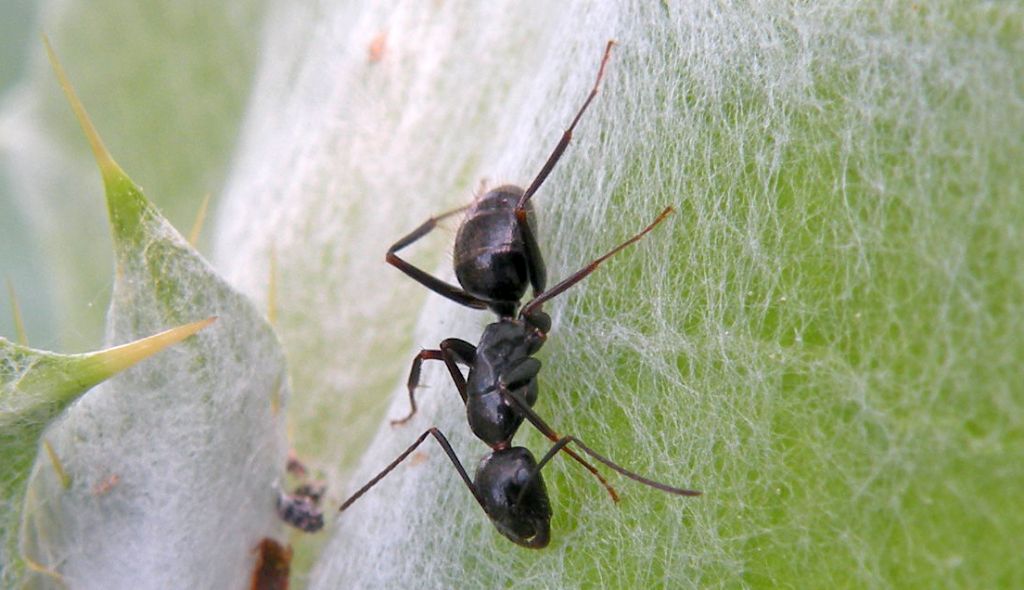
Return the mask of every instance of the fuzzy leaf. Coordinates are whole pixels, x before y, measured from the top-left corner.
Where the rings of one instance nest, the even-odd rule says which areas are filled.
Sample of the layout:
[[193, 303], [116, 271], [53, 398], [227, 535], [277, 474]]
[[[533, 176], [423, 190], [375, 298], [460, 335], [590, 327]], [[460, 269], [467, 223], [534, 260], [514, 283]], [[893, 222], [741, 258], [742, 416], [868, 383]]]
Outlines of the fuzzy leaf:
[[120, 346], [88, 354], [66, 355], [31, 349], [0, 338], [0, 454], [5, 460], [0, 466], [0, 582], [7, 582], [22, 566], [13, 545], [31, 461], [36, 457], [43, 430], [68, 406], [93, 387], [146, 358], [194, 334], [212, 323], [212, 318], [179, 327]]
[[[565, 276], [673, 203], [680, 212], [666, 225], [550, 306], [556, 326], [544, 351], [539, 412], [558, 427], [648, 475], [705, 490], [705, 497], [680, 501], [617, 480], [624, 502], [614, 506], [578, 467], [558, 459], [545, 471], [555, 511], [554, 541], [543, 553], [514, 548], [493, 530], [432, 442], [343, 515], [311, 581], [318, 587], [1007, 587], [1024, 587], [1016, 533], [1024, 528], [1016, 492], [1024, 486], [1024, 418], [1019, 373], [1024, 350], [1022, 187], [1019, 162], [1024, 160], [1022, 9], [1014, 2], [854, 3], [751, 3], [343, 2], [326, 6], [273, 2], [240, 148], [211, 230], [219, 266], [246, 294], [267, 301], [271, 260], [278, 261], [278, 327], [297, 368], [296, 433], [302, 452], [330, 468], [333, 501], [365, 481], [430, 424], [443, 428], [470, 469], [487, 450], [468, 434], [460, 403], [442, 368], [426, 365], [420, 415], [405, 428], [393, 429], [383, 420], [406, 412], [404, 382], [413, 353], [452, 335], [475, 341], [488, 314], [468, 312], [430, 295], [380, 261], [388, 245], [433, 214], [469, 200], [479, 181], [528, 183], [586, 91], [599, 50], [609, 37], [619, 41], [604, 88], [537, 200], [542, 245], [552, 277]], [[411, 259], [449, 278], [451, 225], [409, 250]], [[540, 453], [548, 444], [526, 428], [517, 441]], [[51, 147], [19, 136], [37, 158]], [[293, 567], [312, 558], [298, 549]]]
[[228, 287], [153, 207], [105, 149], [61, 69], [52, 58], [61, 83], [92, 147], [104, 181], [115, 249], [116, 273], [108, 324], [108, 341], [122, 340], [205, 309], [220, 318], [215, 328], [96, 389], [46, 435], [73, 482], [69, 489], [41, 459], [32, 471], [20, 546], [25, 559], [58, 574], [72, 587], [94, 588], [230, 587], [248, 576], [261, 538], [278, 535], [281, 527], [275, 513], [276, 484], [285, 463], [283, 417], [278, 410], [287, 394], [285, 363], [277, 341], [268, 325], [248, 301]]
[[[278, 294], [282, 338], [301, 357], [331, 360], [300, 366], [302, 445], [345, 471], [364, 444], [332, 429], [358, 422], [377, 433], [345, 490], [354, 490], [432, 424], [443, 428], [470, 471], [487, 449], [468, 434], [464, 411], [443, 367], [425, 366], [420, 415], [402, 429], [385, 423], [408, 410], [404, 382], [413, 353], [455, 335], [475, 342], [488, 316], [439, 300], [380, 261], [389, 245], [431, 215], [468, 201], [481, 178], [525, 185], [535, 174], [586, 93], [606, 39], [619, 40], [604, 88], [535, 201], [551, 279], [567, 275], [674, 204], [677, 216], [550, 306], [556, 325], [544, 350], [538, 413], [644, 474], [705, 491], [699, 499], [674, 499], [615, 478], [625, 501], [613, 506], [580, 468], [558, 459], [546, 472], [555, 513], [552, 546], [538, 553], [515, 548], [496, 533], [432, 441], [343, 515], [313, 575], [313, 587], [645, 587], [1012, 586], [1024, 583], [1014, 532], [1024, 528], [1014, 491], [1024, 486], [1024, 410], [1019, 379], [1024, 328], [1022, 144], [1022, 11], [1019, 3], [826, 3], [689, 3], [343, 3], [311, 15], [296, 7], [278, 7], [236, 165], [219, 211], [216, 259], [245, 291], [264, 298], [269, 250], [275, 245], [282, 271]], [[416, 263], [450, 278], [450, 225], [407, 251]], [[539, 454], [549, 445], [526, 427], [517, 440]]]
[[[118, 159], [177, 228], [188, 228], [204, 195], [219, 190], [246, 103], [261, 33], [266, 0], [239, 0], [227, 4], [195, 0], [160, 0], [141, 3], [131, 0], [0, 2], [0, 20], [30, 34], [28, 58], [21, 68], [8, 68], [1, 74], [22, 74], [0, 103], [0, 233], [0, 255], [11, 254], [1, 271], [12, 276], [23, 295], [29, 334], [37, 342], [61, 342], [61, 349], [86, 350], [102, 338], [105, 307], [110, 287], [108, 276], [113, 260], [102, 209], [95, 206], [95, 174], [88, 150], [59, 93], [53, 93], [52, 74], [36, 37], [42, 29], [59, 45], [79, 91]], [[38, 272], [40, 264], [50, 271]]]

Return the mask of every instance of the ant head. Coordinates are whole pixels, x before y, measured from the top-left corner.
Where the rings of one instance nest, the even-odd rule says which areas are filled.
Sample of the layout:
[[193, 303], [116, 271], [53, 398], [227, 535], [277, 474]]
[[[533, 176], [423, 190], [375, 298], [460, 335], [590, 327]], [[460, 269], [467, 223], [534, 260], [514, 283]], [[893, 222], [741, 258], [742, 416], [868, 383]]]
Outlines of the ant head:
[[531, 452], [521, 446], [497, 450], [483, 459], [476, 473], [475, 485], [484, 509], [498, 530], [516, 544], [530, 548], [545, 548], [550, 540], [550, 528], [551, 510], [544, 482], [536, 468], [536, 462]]

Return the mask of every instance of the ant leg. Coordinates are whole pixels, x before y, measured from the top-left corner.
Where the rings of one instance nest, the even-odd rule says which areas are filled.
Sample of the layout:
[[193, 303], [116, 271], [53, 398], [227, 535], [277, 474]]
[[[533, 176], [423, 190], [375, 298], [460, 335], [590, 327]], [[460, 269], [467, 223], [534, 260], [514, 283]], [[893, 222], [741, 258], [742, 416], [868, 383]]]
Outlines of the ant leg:
[[417, 405], [415, 399], [415, 391], [419, 384], [421, 367], [423, 360], [444, 360], [444, 356], [442, 350], [428, 350], [424, 349], [417, 354], [413, 361], [407, 381], [407, 387], [410, 405], [410, 411], [404, 418], [391, 420], [390, 422], [391, 426], [398, 426], [403, 424], [412, 418], [417, 411]]
[[456, 363], [460, 362], [466, 365], [472, 365], [476, 350], [471, 343], [458, 339], [452, 338], [442, 341], [439, 350], [423, 350], [414, 358], [407, 382], [410, 405], [410, 412], [405, 418], [390, 421], [391, 426], [402, 425], [412, 418], [417, 411], [417, 405], [415, 401], [415, 391], [419, 384], [421, 367], [423, 360], [440, 360], [444, 361], [465, 405], [467, 397], [465, 380]]
[[565, 291], [588, 276], [609, 258], [640, 239], [652, 230], [670, 214], [674, 212], [673, 207], [669, 206], [661, 212], [654, 221], [638, 233], [600, 257], [592, 261], [586, 266], [546, 291], [536, 296], [523, 307], [520, 312], [520, 318], [530, 315], [544, 303]]
[[[522, 405], [528, 407], [534, 400], [525, 399], [518, 393], [512, 393], [525, 389], [529, 395], [530, 390], [529, 385], [532, 380], [540, 369], [540, 362], [531, 357], [525, 360], [500, 376], [498, 383], [498, 389], [507, 400], [514, 399], [516, 403], [509, 403], [513, 406]], [[618, 503], [619, 497], [617, 492], [593, 465], [570, 448], [565, 448], [563, 451], [591, 473], [603, 485], [613, 501]], [[528, 376], [532, 371], [533, 377]], [[526, 416], [521, 410], [520, 414]]]
[[536, 391], [535, 380], [541, 369], [541, 362], [533, 357], [526, 357], [515, 363], [500, 373], [499, 378], [499, 383], [508, 390], [516, 390], [525, 389], [527, 393], [525, 400], [531, 407], [536, 401]]
[[614, 40], [609, 40], [606, 47], [593, 88], [553, 151], [539, 173], [518, 201], [516, 209], [516, 214], [521, 223], [525, 216], [524, 206], [542, 184], [562, 155], [571, 140], [573, 131], [583, 114], [597, 94], [611, 50], [615, 44]]
[[540, 248], [531, 226], [530, 221], [530, 216], [525, 213], [521, 216], [517, 213], [516, 218], [521, 237], [526, 249], [527, 263], [527, 267], [530, 271], [530, 279], [533, 290], [534, 298], [544, 291], [546, 284], [546, 269]]
[[528, 260], [528, 268], [532, 269], [530, 279], [535, 297], [545, 290], [546, 283], [546, 272], [544, 262], [538, 245], [529, 221], [529, 214], [526, 208], [526, 204], [543, 183], [561, 157], [571, 140], [573, 131], [588, 107], [597, 94], [611, 50], [615, 42], [609, 39], [604, 53], [594, 85], [586, 99], [539, 173], [518, 200], [515, 212], [518, 227], [524, 243]]
[[440, 349], [445, 355], [445, 362], [451, 377], [456, 386], [464, 404], [467, 402], [466, 381], [456, 363], [460, 363], [466, 366], [472, 366], [476, 356], [476, 347], [467, 341], [456, 338], [450, 338], [443, 340], [440, 344]]
[[[518, 394], [503, 387], [499, 387], [499, 391], [516, 406], [519, 411], [543, 434], [552, 441], [560, 442], [565, 438], [579, 446], [588, 455], [624, 476], [650, 487], [674, 494], [685, 496], [699, 496], [703, 492], [673, 487], [647, 478], [626, 469], [599, 454], [591, 449], [576, 437], [571, 435], [561, 436], [555, 431], [538, 415], [528, 405]], [[567, 453], [570, 449], [566, 448]]]
[[395, 243], [387, 250], [386, 261], [397, 268], [411, 278], [436, 293], [462, 305], [477, 309], [486, 309], [488, 305], [484, 301], [469, 294], [457, 287], [443, 281], [416, 267], [399, 257], [396, 253], [415, 242], [434, 229], [438, 221], [467, 209], [470, 205], [466, 205], [431, 218]]
[[453, 464], [463, 481], [482, 508], [484, 505], [475, 486], [444, 435], [436, 428], [432, 427], [426, 431], [411, 445], [383, 470], [341, 504], [339, 513], [345, 510], [393, 470], [417, 448], [429, 436], [433, 436], [438, 442]]

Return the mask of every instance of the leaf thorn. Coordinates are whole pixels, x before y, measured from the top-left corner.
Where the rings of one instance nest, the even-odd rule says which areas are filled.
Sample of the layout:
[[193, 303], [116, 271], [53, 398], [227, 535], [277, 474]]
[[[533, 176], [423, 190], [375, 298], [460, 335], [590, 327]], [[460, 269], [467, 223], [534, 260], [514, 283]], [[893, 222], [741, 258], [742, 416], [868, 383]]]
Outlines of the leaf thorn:
[[47, 36], [42, 33], [42, 40], [45, 46], [48, 58], [69, 103], [79, 123], [89, 142], [105, 183], [109, 183], [117, 178], [126, 176], [107, 149], [68, 78]]

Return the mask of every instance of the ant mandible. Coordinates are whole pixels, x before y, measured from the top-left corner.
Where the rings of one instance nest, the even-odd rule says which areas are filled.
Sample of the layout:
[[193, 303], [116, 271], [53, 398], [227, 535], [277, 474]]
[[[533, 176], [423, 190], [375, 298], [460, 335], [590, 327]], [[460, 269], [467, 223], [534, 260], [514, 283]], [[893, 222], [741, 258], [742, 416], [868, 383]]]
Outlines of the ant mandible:
[[[486, 327], [478, 346], [456, 338], [445, 339], [436, 350], [422, 350], [413, 361], [407, 384], [411, 409], [406, 417], [391, 424], [406, 423], [416, 412], [415, 392], [423, 360], [443, 360], [466, 407], [469, 424], [474, 434], [492, 448], [471, 479], [441, 430], [430, 428], [383, 470], [341, 505], [342, 512], [392, 471], [431, 435], [440, 445], [479, 504], [501, 533], [520, 546], [542, 548], [549, 543], [551, 508], [540, 470], [561, 450], [589, 470], [604, 486], [615, 501], [618, 494], [591, 464], [566, 445], [572, 443], [594, 459], [625, 476], [646, 485], [675, 495], [700, 495], [698, 491], [677, 488], [645, 478], [605, 458], [573, 436], [561, 436], [531, 409], [538, 397], [537, 376], [542, 365], [534, 356], [544, 344], [552, 322], [540, 306], [591, 274], [601, 263], [647, 234], [673, 211], [669, 206], [646, 228], [546, 291], [545, 266], [531, 226], [533, 214], [530, 199], [545, 180], [570, 142], [573, 130], [598, 91], [614, 41], [608, 41], [592, 91], [533, 182], [526, 190], [508, 184], [490, 191], [471, 204], [433, 217], [388, 249], [386, 261], [436, 293], [468, 307], [493, 310], [499, 320]], [[429, 233], [440, 220], [468, 209], [455, 241], [454, 260], [456, 276], [462, 288], [446, 283], [399, 258], [396, 253]], [[510, 443], [525, 418], [555, 444], [538, 462], [529, 450]], [[520, 309], [520, 301], [530, 284], [535, 297]], [[469, 367], [468, 377], [464, 377], [458, 364]]]

